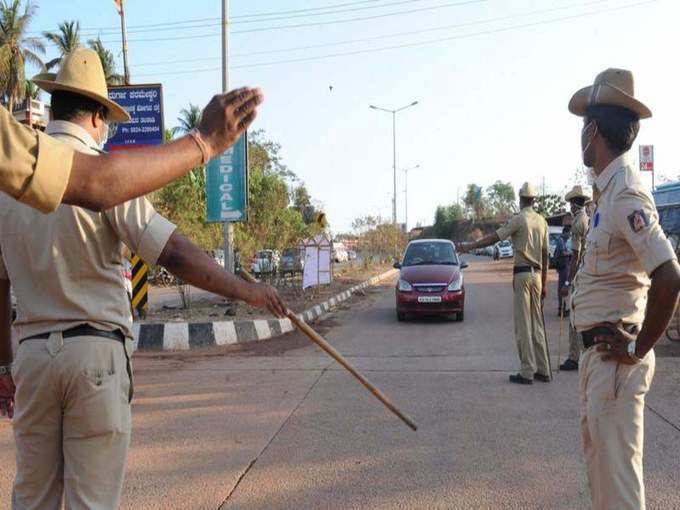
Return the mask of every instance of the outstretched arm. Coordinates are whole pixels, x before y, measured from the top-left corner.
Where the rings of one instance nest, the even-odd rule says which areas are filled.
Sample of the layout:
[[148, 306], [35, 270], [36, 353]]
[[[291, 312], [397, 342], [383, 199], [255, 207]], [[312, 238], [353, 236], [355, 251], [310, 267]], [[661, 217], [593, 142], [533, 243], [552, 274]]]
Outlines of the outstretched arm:
[[158, 260], [158, 264], [163, 266], [174, 275], [186, 282], [197, 287], [228, 298], [238, 299], [256, 307], [265, 308], [278, 317], [285, 317], [287, 311], [276, 290], [271, 286], [259, 283], [252, 284], [226, 271], [201, 249], [184, 236], [175, 231], [166, 244]]
[[[97, 211], [105, 210], [136, 197], [144, 195], [159, 188], [180, 177], [202, 162], [203, 154], [195, 140], [188, 135], [168, 144], [95, 156], [75, 153], [68, 185], [62, 199], [63, 203], [82, 206]], [[214, 96], [203, 112], [198, 130], [208, 151], [208, 157], [216, 156], [234, 144], [239, 137], [255, 119], [257, 106], [264, 100], [260, 89], [242, 88], [226, 94]]]
[[476, 249], [485, 247], [494, 244], [500, 240], [500, 239], [497, 233], [492, 233], [476, 241], [472, 242], [462, 242], [457, 245], [457, 250], [461, 252], [461, 253], [465, 253]]

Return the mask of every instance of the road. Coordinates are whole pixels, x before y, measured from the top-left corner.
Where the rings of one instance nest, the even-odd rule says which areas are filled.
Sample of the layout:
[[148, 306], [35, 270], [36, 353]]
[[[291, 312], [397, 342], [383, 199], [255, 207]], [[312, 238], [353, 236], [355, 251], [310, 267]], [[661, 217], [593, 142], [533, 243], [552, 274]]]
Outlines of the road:
[[[135, 357], [136, 391], [134, 406], [134, 431], [123, 505], [125, 509], [459, 509], [584, 509], [589, 505], [578, 431], [577, 374], [556, 373], [555, 382], [527, 387], [508, 384], [507, 377], [519, 368], [512, 332], [510, 265], [472, 257], [465, 277], [468, 296], [465, 323], [430, 319], [396, 323], [391, 286], [377, 288], [334, 313], [317, 326], [333, 344], [420, 424], [415, 434], [386, 411], [365, 390], [320, 351], [296, 333], [273, 341], [193, 353], [139, 354]], [[649, 509], [680, 508], [680, 392], [679, 347], [665, 343], [660, 346], [657, 369], [646, 412], [645, 465]], [[0, 424], [0, 508], [8, 508], [13, 466], [13, 443], [8, 423]], [[559, 323], [553, 312], [557, 307], [552, 297], [545, 308], [551, 351], [556, 364]]]

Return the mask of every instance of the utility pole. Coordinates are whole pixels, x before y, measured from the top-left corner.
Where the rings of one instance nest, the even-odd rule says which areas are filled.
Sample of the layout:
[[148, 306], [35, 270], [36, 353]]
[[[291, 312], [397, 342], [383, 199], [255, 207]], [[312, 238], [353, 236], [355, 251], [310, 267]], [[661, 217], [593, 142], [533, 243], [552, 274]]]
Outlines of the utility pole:
[[420, 165], [416, 165], [409, 168], [402, 169], [405, 175], [405, 191], [404, 189], [405, 197], [405, 229], [407, 233], [408, 231], [408, 176], [408, 172], [412, 170], [416, 169], [420, 167]]
[[[223, 92], [227, 92], [229, 88], [229, 70], [228, 66], [229, 44], [229, 0], [222, 0], [222, 21], [221, 25], [222, 37], [222, 88]], [[233, 239], [233, 225], [228, 221], [224, 221], [223, 226], [224, 252], [224, 264], [225, 270], [233, 273], [235, 269], [234, 262]]]
[[130, 85], [130, 73], [128, 59], [128, 51], [127, 34], [125, 16], [124, 4], [124, 0], [120, 0], [116, 3], [119, 7], [119, 12], [121, 21], [122, 41], [122, 46], [124, 66], [124, 80], [126, 85]]
[[[397, 229], [397, 186], [396, 182], [397, 176], [396, 153], [396, 114], [406, 109], [414, 106], [418, 104], [418, 100], [411, 103], [398, 109], [391, 109], [383, 108], [372, 105], [368, 106], [372, 109], [386, 112], [392, 114], [393, 126], [393, 204], [392, 219], [394, 228]], [[394, 253], [395, 261], [398, 255], [397, 250], [397, 241], [395, 235]]]

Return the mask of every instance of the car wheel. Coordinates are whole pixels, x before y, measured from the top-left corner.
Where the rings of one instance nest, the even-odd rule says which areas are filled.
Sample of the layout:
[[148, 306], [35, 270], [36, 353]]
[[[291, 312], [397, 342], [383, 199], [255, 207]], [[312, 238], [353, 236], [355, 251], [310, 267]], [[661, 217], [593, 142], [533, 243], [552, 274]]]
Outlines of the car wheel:
[[406, 314], [398, 311], [396, 313], [397, 319], [400, 323], [401, 322], [405, 321], [406, 317]]
[[464, 320], [464, 313], [463, 311], [456, 313], [456, 321], [459, 322], [463, 322]]

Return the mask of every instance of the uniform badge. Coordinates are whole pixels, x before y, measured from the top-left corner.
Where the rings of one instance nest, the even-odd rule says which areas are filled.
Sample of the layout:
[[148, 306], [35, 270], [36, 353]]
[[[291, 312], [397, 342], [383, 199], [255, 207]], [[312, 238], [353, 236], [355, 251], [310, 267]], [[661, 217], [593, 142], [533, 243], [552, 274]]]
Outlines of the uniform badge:
[[631, 228], [635, 234], [639, 232], [649, 225], [649, 220], [644, 210], [640, 209], [633, 212], [627, 218]]

